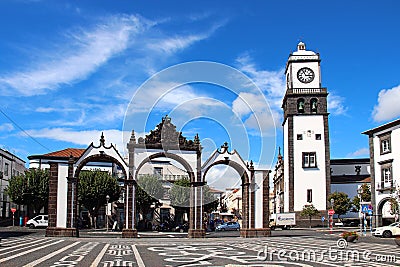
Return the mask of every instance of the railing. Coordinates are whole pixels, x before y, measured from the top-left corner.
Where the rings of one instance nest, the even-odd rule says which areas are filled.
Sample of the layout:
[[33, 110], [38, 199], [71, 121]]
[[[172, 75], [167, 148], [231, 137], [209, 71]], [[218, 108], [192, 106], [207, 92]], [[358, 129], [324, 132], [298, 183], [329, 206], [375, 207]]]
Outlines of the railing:
[[309, 94], [322, 93], [326, 93], [327, 91], [327, 89], [325, 88], [292, 88], [287, 90], [287, 93], [298, 94]]
[[382, 181], [381, 183], [377, 183], [376, 186], [375, 190], [378, 191], [382, 192], [385, 191], [389, 191], [393, 192], [396, 188], [393, 184], [387, 184], [385, 185]]

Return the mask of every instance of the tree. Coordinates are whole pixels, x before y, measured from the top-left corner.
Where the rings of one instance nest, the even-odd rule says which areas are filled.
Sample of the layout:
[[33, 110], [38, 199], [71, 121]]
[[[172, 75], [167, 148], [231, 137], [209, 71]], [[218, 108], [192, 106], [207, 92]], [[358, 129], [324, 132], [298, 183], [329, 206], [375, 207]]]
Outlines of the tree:
[[335, 214], [338, 214], [338, 218], [340, 219], [340, 215], [344, 215], [345, 214], [349, 211], [352, 206], [352, 203], [349, 198], [347, 194], [343, 192], [333, 192], [335, 193], [331, 193], [328, 197], [328, 201], [331, 201], [333, 198], [334, 204], [332, 208], [333, 208], [335, 212]]
[[[365, 184], [361, 185], [361, 197], [362, 202], [370, 202], [371, 200], [371, 193], [370, 188], [368, 184], [364, 183]], [[356, 195], [352, 200], [352, 205], [354, 206], [351, 208], [355, 211], [359, 211], [360, 207], [360, 196], [358, 195]]]
[[159, 180], [157, 176], [153, 175], [144, 175], [139, 177], [137, 181], [136, 192], [135, 198], [136, 196], [136, 203], [137, 211], [145, 217], [151, 211], [151, 207], [154, 203], [156, 207], [159, 203], [159, 199], [161, 199], [164, 193], [163, 185], [161, 181]]
[[395, 197], [390, 197], [388, 201], [389, 201], [390, 205], [390, 214], [394, 215], [399, 213], [399, 204]]
[[6, 193], [8, 194], [11, 199], [11, 201], [19, 205], [27, 205], [30, 212], [33, 208], [33, 213], [36, 214], [44, 207], [47, 208], [49, 191], [49, 174], [48, 170], [36, 169], [30, 169], [22, 175], [10, 177], [9, 183], [6, 189]]
[[210, 187], [207, 185], [206, 184], [203, 188], [203, 200], [204, 206], [203, 208], [204, 212], [209, 213], [217, 209], [219, 203], [219, 199], [214, 196], [210, 191]]
[[315, 208], [313, 204], [309, 204], [311, 205], [304, 205], [302, 210], [300, 214], [302, 216], [310, 217], [309, 218], [309, 226], [311, 229], [311, 223], [312, 217], [318, 215], [319, 213], [319, 211]]
[[78, 200], [80, 204], [87, 208], [92, 218], [92, 225], [96, 228], [95, 219], [97, 218], [98, 210], [102, 207], [107, 203], [106, 196], [109, 195], [109, 202], [112, 202], [118, 200], [120, 195], [120, 188], [118, 182], [116, 178], [111, 176], [108, 172], [97, 170], [89, 171], [85, 170], [80, 172], [79, 176], [78, 187]]
[[186, 208], [190, 206], [190, 180], [187, 178], [182, 178], [182, 179], [175, 181], [175, 182], [172, 187], [171, 186], [170, 193], [171, 205], [175, 207], [184, 207]]
[[[171, 207], [172, 205], [175, 209], [175, 220], [178, 222], [183, 222], [183, 214], [185, 213], [189, 214], [190, 208], [190, 180], [187, 178], [182, 178], [182, 179], [175, 181], [169, 192], [171, 201]], [[181, 216], [179, 217], [176, 215], [180, 214]]]
[[[182, 178], [184, 179], [177, 180], [171, 188], [170, 193], [171, 204], [175, 209], [179, 211], [183, 211], [189, 213], [190, 209], [190, 180], [187, 178]], [[209, 213], [217, 208], [219, 200], [210, 192], [210, 187], [206, 184], [203, 188], [203, 204], [204, 202], [203, 211]]]

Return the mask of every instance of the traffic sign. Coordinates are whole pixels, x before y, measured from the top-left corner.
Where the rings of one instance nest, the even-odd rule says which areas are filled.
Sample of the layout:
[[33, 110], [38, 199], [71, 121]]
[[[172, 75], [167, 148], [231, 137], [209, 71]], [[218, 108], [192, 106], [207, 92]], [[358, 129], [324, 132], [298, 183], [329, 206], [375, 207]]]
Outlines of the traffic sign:
[[322, 223], [323, 222], [325, 221], [325, 217], [323, 215], [321, 218]]
[[373, 215], [373, 212], [370, 208], [368, 211], [368, 215]]
[[332, 215], [336, 213], [335, 212], [333, 209], [329, 209], [331, 210], [328, 210], [328, 215]]
[[15, 213], [16, 212], [16, 208], [12, 208], [10, 209], [12, 213]]
[[361, 207], [361, 212], [364, 213], [368, 213], [370, 209], [372, 212], [372, 206], [369, 204], [362, 204]]

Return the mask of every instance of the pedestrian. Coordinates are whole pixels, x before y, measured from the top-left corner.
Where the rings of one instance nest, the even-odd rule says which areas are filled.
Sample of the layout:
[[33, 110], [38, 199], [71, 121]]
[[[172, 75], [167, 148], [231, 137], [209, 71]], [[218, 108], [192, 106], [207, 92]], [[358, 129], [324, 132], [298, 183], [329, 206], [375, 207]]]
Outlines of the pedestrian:
[[113, 224], [112, 231], [116, 231], [118, 228], [118, 222], [117, 217], [115, 213], [114, 212], [112, 216]]

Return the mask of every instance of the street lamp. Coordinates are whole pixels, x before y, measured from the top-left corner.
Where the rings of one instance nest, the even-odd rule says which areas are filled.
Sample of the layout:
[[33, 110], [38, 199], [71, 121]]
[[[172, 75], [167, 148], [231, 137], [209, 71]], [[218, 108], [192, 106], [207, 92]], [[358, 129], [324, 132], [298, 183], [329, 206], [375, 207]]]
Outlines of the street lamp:
[[106, 203], [107, 201], [106, 210], [106, 230], [108, 233], [108, 205], [110, 197], [109, 195], [106, 195]]

